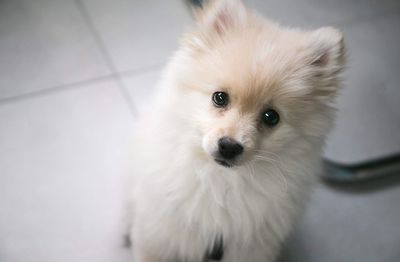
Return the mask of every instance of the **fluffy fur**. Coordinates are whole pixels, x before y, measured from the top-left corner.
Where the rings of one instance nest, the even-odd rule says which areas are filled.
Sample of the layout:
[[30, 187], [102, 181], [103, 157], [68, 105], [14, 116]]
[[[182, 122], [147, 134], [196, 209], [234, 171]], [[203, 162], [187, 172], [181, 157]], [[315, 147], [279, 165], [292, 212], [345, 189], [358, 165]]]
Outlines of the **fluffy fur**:
[[[205, 251], [211, 247], [217, 236], [222, 235], [224, 240], [224, 261], [235, 262], [262, 262], [274, 261], [309, 193], [320, 167], [320, 158], [325, 136], [331, 127], [333, 110], [330, 105], [338, 88], [338, 75], [343, 66], [343, 45], [342, 34], [334, 28], [323, 28], [312, 31], [285, 28], [266, 20], [246, 9], [239, 0], [219, 0], [197, 13], [197, 26], [184, 36], [180, 48], [168, 65], [159, 84], [156, 97], [150, 103], [151, 109], [140, 118], [135, 136], [133, 163], [132, 216], [131, 238], [136, 262], [189, 261], [197, 262], [204, 261]], [[232, 137], [244, 145], [244, 152], [234, 167], [228, 168], [216, 163], [212, 155], [217, 149], [217, 140], [223, 136]], [[267, 128], [260, 120], [260, 115], [265, 108], [274, 108], [280, 115], [281, 119], [277, 126]], [[229, 94], [230, 102], [227, 108], [215, 108], [211, 98], [215, 91], [223, 91]]]

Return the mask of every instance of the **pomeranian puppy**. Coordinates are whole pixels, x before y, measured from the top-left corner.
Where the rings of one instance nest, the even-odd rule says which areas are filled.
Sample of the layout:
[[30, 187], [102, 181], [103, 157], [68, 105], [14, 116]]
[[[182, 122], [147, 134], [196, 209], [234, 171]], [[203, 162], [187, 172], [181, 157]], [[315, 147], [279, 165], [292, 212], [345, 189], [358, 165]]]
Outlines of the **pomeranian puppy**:
[[140, 117], [135, 135], [133, 166], [132, 213], [130, 235], [136, 262], [192, 261], [197, 262], [216, 260], [231, 262], [267, 262], [276, 260], [282, 243], [288, 235], [297, 216], [302, 209], [320, 168], [320, 159], [325, 137], [332, 124], [333, 116], [332, 101], [338, 89], [340, 72], [344, 62], [343, 34], [334, 28], [326, 27], [310, 31], [282, 27], [261, 17], [247, 9], [240, 0], [216, 0], [196, 13], [197, 26], [183, 37], [180, 48], [174, 55], [166, 69], [160, 82], [149, 111]]

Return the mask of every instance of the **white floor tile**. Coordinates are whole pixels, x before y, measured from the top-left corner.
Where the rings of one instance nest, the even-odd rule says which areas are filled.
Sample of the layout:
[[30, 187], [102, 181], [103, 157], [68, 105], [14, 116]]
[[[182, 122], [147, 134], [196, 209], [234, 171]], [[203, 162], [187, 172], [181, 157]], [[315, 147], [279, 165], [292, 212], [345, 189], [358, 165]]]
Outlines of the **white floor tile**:
[[177, 48], [179, 38], [191, 22], [190, 13], [188, 9], [181, 0], [153, 0], [149, 1], [129, 0], [116, 0], [111, 2], [106, 0], [83, 0], [95, 25], [106, 45], [118, 71], [126, 71], [144, 68], [165, 62]]
[[125, 86], [126, 87], [138, 113], [142, 113], [144, 111], [148, 108], [151, 108], [152, 97], [155, 92], [156, 86], [161, 76], [161, 67], [160, 70], [154, 70], [138, 74], [127, 75], [122, 78]]
[[388, 12], [392, 12], [396, 8], [400, 8], [400, 2], [396, 0], [385, 0], [381, 1], [369, 0], [290, 0], [282, 0], [278, 1], [272, 0], [247, 0], [248, 3], [253, 9], [271, 19], [288, 26], [311, 28], [330, 25], [341, 26], [348, 21], [357, 21], [358, 19], [368, 17], [368, 18]]
[[335, 24], [339, 24], [346, 27], [347, 22], [356, 22], [360, 19], [367, 20], [388, 13], [392, 13], [400, 8], [400, 1], [396, 0], [382, 0], [378, 1], [374, 0], [308, 0], [309, 4], [308, 6], [314, 14], [315, 19], [321, 21], [326, 25]]
[[0, 98], [14, 96], [38, 90], [85, 80], [105, 75], [109, 72], [93, 38], [73, 1], [34, 0], [8, 0], [0, 2]]
[[98, 262], [129, 261], [130, 251], [122, 248], [123, 216], [123, 156], [126, 151], [132, 120], [129, 110], [114, 83], [108, 81], [93, 84], [0, 105], [0, 248], [0, 260], [7, 262], [47, 262], [94, 261]]
[[329, 186], [323, 185], [318, 187], [306, 212], [289, 242], [284, 250], [284, 257], [280, 262], [293, 262], [297, 261], [312, 262], [375, 262], [379, 261], [392, 262], [398, 262], [400, 253], [398, 248], [400, 241], [400, 210], [394, 206], [400, 201], [399, 177], [393, 177], [382, 180], [361, 184]]
[[282, 0], [278, 1], [272, 0], [249, 0], [248, 4], [252, 9], [261, 14], [268, 19], [275, 21], [285, 26], [300, 27], [313, 27], [320, 26], [323, 22], [318, 19], [313, 11], [313, 7], [309, 5], [309, 0]]

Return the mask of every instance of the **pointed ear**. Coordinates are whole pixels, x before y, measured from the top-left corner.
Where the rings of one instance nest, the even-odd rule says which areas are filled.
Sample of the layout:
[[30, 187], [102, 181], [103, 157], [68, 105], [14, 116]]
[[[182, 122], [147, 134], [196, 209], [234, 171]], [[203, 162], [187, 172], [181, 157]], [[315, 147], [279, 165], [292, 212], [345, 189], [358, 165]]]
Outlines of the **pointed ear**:
[[339, 73], [343, 70], [345, 62], [345, 50], [342, 32], [332, 27], [323, 27], [310, 33], [310, 36], [307, 42], [308, 43], [306, 48], [308, 68], [309, 67], [313, 75], [313, 80], [315, 87], [314, 94], [320, 98], [329, 98], [335, 95], [339, 85]]
[[244, 5], [241, 0], [208, 0], [204, 9], [199, 10], [195, 11], [195, 16], [200, 28], [207, 34], [215, 34], [221, 36], [225, 34], [229, 31], [240, 27], [245, 24], [247, 17], [247, 11]]
[[311, 33], [310, 41], [308, 49], [309, 49], [309, 61], [310, 65], [316, 68], [321, 70], [326, 71], [331, 74], [341, 70], [344, 64], [344, 60], [345, 56], [344, 48], [343, 35], [341, 31], [332, 27], [323, 27], [316, 30]]

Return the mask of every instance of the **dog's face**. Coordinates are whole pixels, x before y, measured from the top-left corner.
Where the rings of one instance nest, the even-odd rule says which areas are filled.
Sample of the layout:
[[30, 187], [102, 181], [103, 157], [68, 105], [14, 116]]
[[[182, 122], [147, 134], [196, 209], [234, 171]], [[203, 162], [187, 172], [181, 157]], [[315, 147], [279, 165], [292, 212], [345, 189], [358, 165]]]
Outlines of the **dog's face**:
[[175, 62], [175, 73], [179, 74], [177, 83], [185, 95], [181, 96], [185, 110], [191, 117], [200, 136], [199, 145], [209, 158], [219, 164], [228, 167], [242, 164], [253, 159], [273, 159], [276, 154], [283, 150], [293, 150], [306, 144], [322, 140], [331, 123], [329, 103], [336, 92], [338, 83], [337, 78], [343, 63], [343, 48], [342, 33], [332, 28], [324, 28], [314, 31], [304, 31], [284, 29], [249, 12], [239, 0], [221, 0], [212, 6], [208, 7], [198, 15], [198, 29], [185, 37], [183, 47]]

